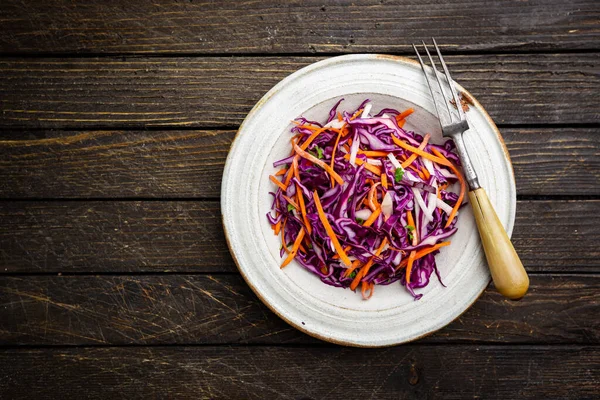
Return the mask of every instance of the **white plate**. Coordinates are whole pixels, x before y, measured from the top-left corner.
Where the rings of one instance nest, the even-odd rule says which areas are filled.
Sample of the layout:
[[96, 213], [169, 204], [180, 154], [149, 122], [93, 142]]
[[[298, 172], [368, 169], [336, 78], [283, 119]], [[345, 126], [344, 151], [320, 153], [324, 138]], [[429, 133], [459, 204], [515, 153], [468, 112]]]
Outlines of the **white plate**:
[[[490, 281], [489, 274], [470, 207], [461, 208], [457, 232], [451, 239], [453, 244], [444, 248], [436, 258], [446, 289], [433, 276], [428, 287], [417, 291], [425, 295], [417, 301], [398, 283], [387, 286], [376, 287], [373, 297], [366, 302], [358, 292], [329, 286], [294, 262], [280, 270], [279, 238], [274, 235], [266, 218], [273, 198], [267, 192], [276, 190], [267, 177], [276, 171], [271, 164], [289, 154], [291, 121], [301, 115], [321, 121], [338, 98], [345, 97], [340, 109], [351, 110], [366, 98], [371, 99], [374, 106], [372, 114], [387, 106], [401, 110], [412, 106], [417, 111], [408, 119], [405, 129], [431, 133], [433, 142], [442, 142], [440, 128], [428, 88], [419, 65], [406, 58], [376, 55], [351, 55], [331, 58], [308, 66], [294, 73], [272, 88], [253, 108], [240, 128], [228, 156], [223, 177], [221, 194], [223, 223], [230, 251], [247, 283], [268, 307], [287, 322], [306, 333], [327, 341], [354, 346], [374, 347], [398, 344], [416, 339], [442, 328], [460, 315], [478, 298]], [[508, 154], [496, 127], [481, 105], [468, 93], [459, 87], [473, 104], [467, 114], [471, 128], [465, 135], [465, 141], [481, 183], [486, 189], [500, 219], [510, 235], [514, 221], [516, 201], [514, 178]]]

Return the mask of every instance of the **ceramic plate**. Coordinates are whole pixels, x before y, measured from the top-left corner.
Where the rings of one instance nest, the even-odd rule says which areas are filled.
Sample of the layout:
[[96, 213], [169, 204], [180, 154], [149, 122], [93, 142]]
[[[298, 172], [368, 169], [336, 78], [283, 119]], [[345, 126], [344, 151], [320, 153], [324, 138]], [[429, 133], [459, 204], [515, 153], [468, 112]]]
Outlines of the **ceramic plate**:
[[[242, 275], [250, 287], [270, 309], [290, 324], [302, 331], [326, 341], [355, 346], [374, 347], [392, 345], [414, 340], [444, 327], [472, 305], [488, 284], [490, 277], [470, 207], [463, 207], [460, 213], [457, 232], [451, 239], [453, 244], [442, 249], [436, 260], [445, 288], [433, 276], [428, 287], [417, 291], [425, 295], [417, 302], [399, 283], [375, 288], [374, 296], [369, 300], [363, 300], [359, 292], [329, 286], [294, 262], [280, 270], [279, 238], [274, 235], [265, 216], [270, 209], [272, 197], [267, 193], [276, 189], [267, 177], [277, 171], [271, 164], [289, 154], [291, 121], [301, 115], [311, 119], [321, 120], [340, 97], [346, 98], [340, 109], [350, 110], [357, 107], [366, 97], [372, 100], [374, 114], [382, 108], [415, 109], [404, 128], [421, 133], [431, 133], [433, 142], [444, 142], [429, 90], [419, 65], [410, 59], [378, 55], [350, 55], [331, 58], [308, 66], [292, 74], [274, 87], [253, 108], [239, 129], [227, 159], [222, 184], [222, 217], [229, 248]], [[457, 85], [471, 105], [467, 115], [471, 127], [464, 138], [481, 183], [486, 189], [500, 219], [510, 235], [514, 221], [516, 201], [515, 185], [510, 160], [497, 128], [480, 104], [461, 87]]]

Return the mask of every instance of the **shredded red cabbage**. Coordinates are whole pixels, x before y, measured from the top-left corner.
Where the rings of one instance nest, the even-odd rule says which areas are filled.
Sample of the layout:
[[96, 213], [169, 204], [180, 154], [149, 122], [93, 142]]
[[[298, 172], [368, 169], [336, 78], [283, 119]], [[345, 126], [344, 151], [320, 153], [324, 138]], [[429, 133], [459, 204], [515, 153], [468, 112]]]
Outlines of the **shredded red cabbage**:
[[[276, 191], [270, 193], [273, 197], [272, 212], [266, 216], [282, 242], [280, 255], [286, 259], [282, 267], [293, 259], [320, 278], [326, 284], [338, 287], [360, 288], [364, 298], [371, 297], [375, 285], [387, 285], [398, 281], [417, 299], [423, 296], [414, 290], [427, 286], [433, 272], [441, 281], [434, 257], [456, 231], [456, 211], [463, 196], [448, 190], [449, 186], [460, 181], [463, 190], [464, 182], [455, 167], [460, 165], [452, 140], [440, 145], [428, 143], [428, 138], [401, 128], [412, 110], [402, 112], [387, 108], [372, 116], [363, 114], [371, 109], [368, 98], [355, 110], [338, 112], [342, 98], [332, 108], [322, 123], [299, 117], [291, 131], [294, 142], [310, 155], [303, 156], [292, 149], [291, 155], [272, 164], [283, 169], [271, 179], [281, 182]], [[330, 232], [320, 218], [315, 199], [315, 192], [330, 228]], [[412, 152], [420, 146], [427, 155], [414, 157]], [[335, 173], [343, 180], [343, 184], [336, 183]], [[398, 145], [398, 139], [409, 147]], [[328, 172], [323, 163], [332, 168]], [[336, 248], [335, 239], [342, 249]]]

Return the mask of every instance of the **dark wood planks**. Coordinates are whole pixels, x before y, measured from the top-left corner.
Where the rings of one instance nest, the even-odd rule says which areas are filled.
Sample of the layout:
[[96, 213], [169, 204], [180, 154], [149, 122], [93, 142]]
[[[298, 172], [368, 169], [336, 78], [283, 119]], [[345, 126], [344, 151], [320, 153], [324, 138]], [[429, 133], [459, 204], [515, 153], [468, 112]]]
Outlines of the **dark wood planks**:
[[[8, 132], [0, 133], [0, 197], [13, 199], [22, 198], [116, 198], [138, 197], [171, 198], [215, 198], [219, 196], [222, 173], [228, 150], [235, 133], [231, 131], [49, 131]], [[512, 158], [519, 195], [600, 195], [600, 130], [591, 128], [570, 129], [562, 128], [504, 128], [502, 133]]]
[[[250, 109], [267, 91], [284, 77], [304, 66], [321, 59], [313, 57], [198, 57], [194, 58], [93, 58], [45, 59], [25, 58], [0, 60], [0, 90], [4, 95], [1, 104], [0, 127], [88, 128], [93, 127], [230, 127], [239, 125]], [[545, 54], [448, 56], [447, 60], [454, 78], [474, 94], [497, 122], [507, 124], [594, 123], [599, 121], [600, 80], [595, 66], [600, 62], [600, 53], [588, 54]]]
[[[6, 201], [0, 204], [0, 273], [32, 273], [83, 272], [87, 273], [162, 272], [232, 272], [236, 270], [227, 248], [222, 230], [219, 204], [215, 202], [175, 201], [69, 201], [65, 202], [23, 201], [12, 202]], [[519, 201], [513, 238], [516, 248], [529, 271], [565, 272], [580, 271], [599, 272], [599, 231], [600, 201]]]
[[219, 202], [177, 202], [145, 201], [105, 202], [101, 201], [83, 202], [43, 202], [0, 202], [0, 213], [0, 250], [0, 272], [78, 272], [191, 271], [198, 272], [235, 270], [225, 242], [222, 228]]
[[346, 399], [350, 398], [405, 399], [439, 398], [450, 399], [480, 398], [489, 399], [592, 399], [596, 397], [599, 381], [600, 351], [598, 347], [564, 346], [527, 346], [518, 348], [502, 346], [430, 346], [409, 345], [387, 349], [302, 348], [220, 347], [48, 349], [7, 350], [0, 352], [0, 373], [4, 378], [0, 386], [0, 397], [15, 399], [54, 399], [59, 392], [62, 399], [100, 399], [122, 397], [130, 399], [171, 398], [196, 399], [200, 398], [287, 399]]
[[[251, 291], [240, 276], [231, 275], [209, 276], [187, 275], [146, 275], [142, 276], [53, 276], [0, 277], [0, 345], [142, 345], [246, 343], [262, 344], [318, 342], [290, 326], [267, 309]], [[521, 302], [514, 302], [501, 297], [494, 289], [488, 289], [469, 311], [447, 327], [429, 337], [422, 339], [420, 343], [473, 342], [486, 343], [567, 343], [598, 344], [600, 340], [600, 322], [596, 316], [600, 313], [600, 275], [531, 275], [531, 290]]]
[[63, 0], [24, 4], [14, 0], [5, 0], [0, 20], [3, 33], [0, 37], [0, 52], [16, 53], [262, 53], [411, 52], [410, 43], [434, 36], [449, 50], [468, 51], [598, 49], [598, 20], [600, 8], [594, 0], [563, 1], [491, 2], [471, 0], [461, 2], [415, 1], [394, 2], [374, 0], [355, 2], [346, 0], [327, 3], [320, 0], [270, 1], [239, 1], [159, 3], [147, 1], [108, 3], [98, 0], [77, 4]]

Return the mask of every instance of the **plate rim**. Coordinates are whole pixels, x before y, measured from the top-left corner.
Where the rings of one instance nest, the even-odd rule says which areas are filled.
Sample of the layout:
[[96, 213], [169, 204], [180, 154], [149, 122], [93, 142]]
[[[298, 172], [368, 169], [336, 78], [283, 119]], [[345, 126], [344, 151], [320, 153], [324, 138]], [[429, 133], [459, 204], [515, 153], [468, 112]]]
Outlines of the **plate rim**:
[[[230, 238], [225, 221], [225, 209], [224, 194], [226, 190], [224, 182], [232, 160], [230, 155], [237, 144], [240, 132], [244, 126], [265, 103], [283, 87], [301, 73], [309, 73], [313, 70], [331, 64], [355, 60], [376, 60], [380, 59], [389, 60], [403, 64], [421, 67], [417, 61], [403, 56], [380, 54], [350, 54], [331, 57], [309, 64], [293, 72], [281, 80], [264, 94], [248, 113], [237, 130], [228, 151], [221, 182], [221, 222], [229, 252], [235, 264], [243, 279], [253, 292], [268, 309], [289, 325], [309, 336], [326, 342], [349, 347], [362, 348], [385, 348], [414, 342], [437, 332], [458, 319], [478, 301], [492, 281], [491, 277], [472, 302], [467, 305], [462, 312], [439, 328], [410, 339], [392, 343], [376, 344], [364, 344], [337, 339], [334, 337], [322, 335], [294, 322], [281, 313], [262, 296], [260, 292], [250, 281], [242, 268], [231, 245]], [[502, 148], [504, 157], [510, 169], [510, 179], [516, 189], [516, 184], [512, 162], [507, 147], [501, 134], [495, 123], [486, 110], [472, 94], [458, 83], [454, 81], [462, 95], [466, 97], [469, 104], [477, 109], [486, 120], [496, 135]], [[512, 231], [514, 227], [515, 216], [512, 217]], [[510, 231], [509, 238], [513, 235]]]

